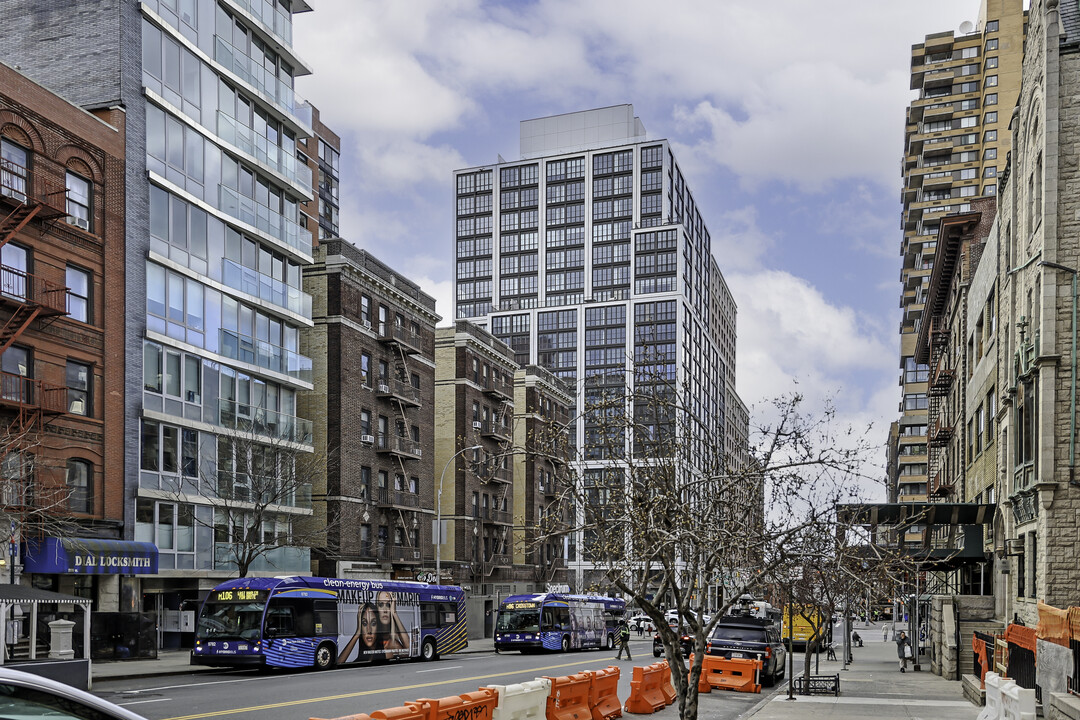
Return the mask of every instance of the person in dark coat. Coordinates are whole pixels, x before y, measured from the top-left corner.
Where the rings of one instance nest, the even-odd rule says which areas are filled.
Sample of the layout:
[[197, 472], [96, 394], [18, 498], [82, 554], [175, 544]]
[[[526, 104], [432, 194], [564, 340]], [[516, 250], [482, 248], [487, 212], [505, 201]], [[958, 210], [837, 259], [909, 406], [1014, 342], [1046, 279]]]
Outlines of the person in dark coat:
[[909, 659], [905, 653], [910, 652], [911, 644], [904, 631], [900, 631], [897, 635], [896, 640], [899, 663], [901, 673], [906, 672], [906, 667], [908, 659]]

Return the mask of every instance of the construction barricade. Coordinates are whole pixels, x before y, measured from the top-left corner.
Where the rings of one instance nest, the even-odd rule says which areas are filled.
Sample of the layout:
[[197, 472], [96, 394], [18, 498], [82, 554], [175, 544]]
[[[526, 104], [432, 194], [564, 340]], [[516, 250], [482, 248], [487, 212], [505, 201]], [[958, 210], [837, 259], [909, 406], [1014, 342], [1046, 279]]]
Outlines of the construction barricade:
[[635, 714], [649, 714], [664, 708], [668, 704], [661, 686], [663, 680], [661, 676], [663, 671], [656, 664], [644, 667], [634, 666], [631, 684], [631, 692], [625, 705], [625, 711]]
[[1024, 688], [1012, 681], [1006, 681], [1001, 686], [1001, 720], [1036, 720], [1036, 705], [1035, 690]]
[[660, 676], [660, 689], [664, 697], [666, 705], [671, 705], [675, 700], [677, 696], [671, 680], [671, 671], [668, 662], [665, 660], [653, 664]]
[[551, 690], [551, 681], [546, 678], [539, 678], [534, 680], [508, 685], [493, 685], [487, 687], [497, 692], [497, 703], [492, 720], [542, 720], [546, 714], [547, 700]]
[[729, 659], [718, 656], [707, 656], [703, 659], [702, 676], [713, 688], [752, 693], [761, 693], [760, 673], [762, 666], [762, 661], [754, 659]]
[[544, 677], [551, 682], [551, 690], [546, 703], [546, 720], [591, 720], [592, 715], [589, 704], [590, 687], [592, 679], [590, 673], [578, 673], [573, 675], [558, 677]]
[[977, 720], [1000, 720], [1002, 716], [1001, 707], [1001, 686], [1005, 679], [992, 670], [985, 673], [985, 704], [978, 716]]
[[591, 713], [592, 720], [611, 720], [622, 716], [622, 706], [617, 694], [620, 675], [620, 668], [613, 666], [609, 666], [603, 670], [587, 672], [591, 677], [588, 703]]
[[[707, 662], [709, 656], [706, 655], [702, 665], [702, 667], [698, 682], [698, 694], [710, 693], [713, 687], [709, 684], [705, 670], [705, 662]], [[690, 666], [693, 666], [695, 655], [691, 653], [689, 660]], [[688, 683], [689, 681], [689, 674], [688, 676]]]
[[[449, 720], [467, 716], [471, 720], [491, 720], [498, 700], [498, 694], [495, 690], [488, 688], [483, 688], [476, 691], [455, 696], [450, 696], [439, 699], [421, 698], [412, 703], [406, 703], [406, 706], [419, 706], [427, 711], [427, 715], [423, 720]], [[378, 712], [372, 714], [372, 720], [405, 720], [391, 717], [380, 718]]]

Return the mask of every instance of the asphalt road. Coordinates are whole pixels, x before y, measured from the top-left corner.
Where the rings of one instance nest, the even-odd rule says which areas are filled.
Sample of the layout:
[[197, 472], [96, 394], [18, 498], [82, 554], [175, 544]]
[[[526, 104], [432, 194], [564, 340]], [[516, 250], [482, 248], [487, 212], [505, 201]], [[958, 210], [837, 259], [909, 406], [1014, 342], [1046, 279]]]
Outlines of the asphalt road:
[[[574, 652], [533, 655], [480, 653], [445, 656], [435, 663], [412, 662], [366, 667], [350, 667], [321, 672], [309, 671], [258, 673], [251, 671], [229, 671], [95, 682], [94, 693], [153, 720], [200, 720], [223, 717], [238, 720], [304, 720], [308, 718], [333, 718], [393, 707], [418, 698], [438, 698], [473, 691], [482, 686], [518, 683], [542, 676], [558, 676], [615, 665], [621, 668], [619, 697], [624, 703], [629, 694], [633, 666], [654, 662], [649, 641], [632, 641], [635, 662], [615, 661], [609, 651]], [[711, 720], [734, 720], [764, 697], [756, 695], [715, 691], [700, 698], [699, 716]], [[669, 718], [678, 716], [673, 706], [659, 714]]]

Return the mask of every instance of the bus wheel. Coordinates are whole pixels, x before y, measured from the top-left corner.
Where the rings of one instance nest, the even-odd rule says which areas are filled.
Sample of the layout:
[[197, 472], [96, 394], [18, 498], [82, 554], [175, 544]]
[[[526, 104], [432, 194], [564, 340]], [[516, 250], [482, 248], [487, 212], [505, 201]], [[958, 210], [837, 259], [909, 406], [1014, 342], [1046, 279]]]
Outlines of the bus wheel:
[[314, 660], [314, 667], [318, 670], [326, 670], [334, 667], [336, 659], [334, 648], [331, 643], [323, 643], [316, 649]]
[[610, 650], [614, 649], [615, 644], [614, 640], [614, 636], [611, 634], [607, 634], [607, 649]]
[[561, 648], [562, 648], [562, 652], [567, 652], [570, 647], [570, 641], [568, 636], [563, 636]]
[[436, 649], [436, 644], [434, 640], [429, 638], [424, 641], [421, 652], [422, 661], [438, 660], [439, 656]]

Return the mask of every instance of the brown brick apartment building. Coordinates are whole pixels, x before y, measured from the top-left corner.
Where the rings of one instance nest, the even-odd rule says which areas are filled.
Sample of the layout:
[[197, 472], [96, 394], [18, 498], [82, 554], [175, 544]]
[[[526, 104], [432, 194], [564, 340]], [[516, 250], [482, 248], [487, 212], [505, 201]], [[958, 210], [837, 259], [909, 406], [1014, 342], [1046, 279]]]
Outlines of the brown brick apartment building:
[[2, 148], [0, 191], [0, 422], [3, 426], [2, 508], [23, 539], [20, 566], [23, 584], [92, 598], [95, 610], [135, 610], [139, 604], [131, 577], [114, 574], [74, 574], [73, 557], [93, 543], [98, 551], [132, 552], [122, 541], [124, 516], [123, 380], [124, 376], [124, 140], [125, 114], [117, 107], [88, 112], [41, 87], [7, 65], [0, 64], [0, 144]]
[[305, 352], [315, 361], [315, 389], [301, 401], [301, 413], [313, 421], [316, 447], [327, 447], [325, 482], [312, 487], [317, 522], [326, 521], [326, 545], [314, 551], [313, 570], [324, 576], [416, 579], [435, 567], [431, 532], [434, 513], [434, 423], [435, 373], [434, 350], [435, 300], [404, 276], [390, 269], [370, 254], [341, 239], [323, 239], [315, 251], [315, 264], [304, 271], [305, 290], [312, 295], [314, 327], [304, 335]]

